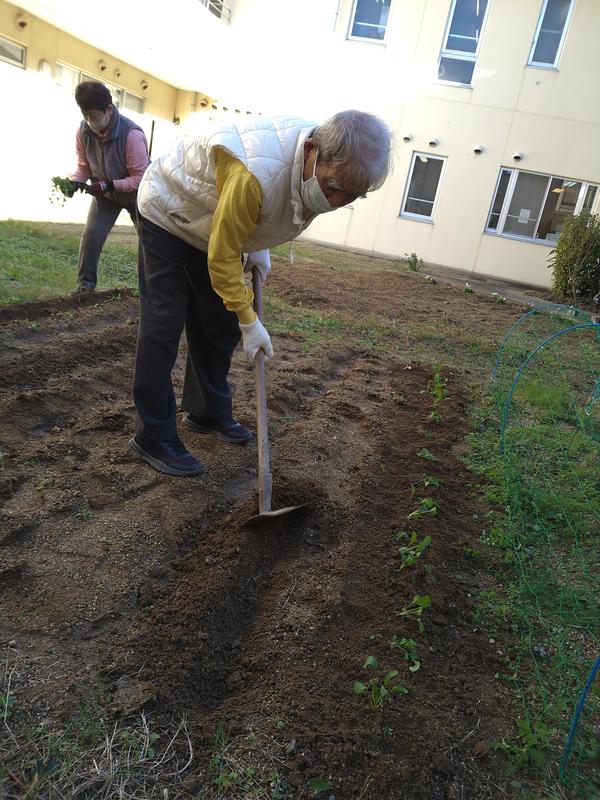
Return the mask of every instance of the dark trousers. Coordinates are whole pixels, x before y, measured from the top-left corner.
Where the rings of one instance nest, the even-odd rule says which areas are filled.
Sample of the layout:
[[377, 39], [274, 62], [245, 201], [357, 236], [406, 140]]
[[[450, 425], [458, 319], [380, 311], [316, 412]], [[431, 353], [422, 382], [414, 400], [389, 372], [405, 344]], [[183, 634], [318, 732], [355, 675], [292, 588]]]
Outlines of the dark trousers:
[[176, 405], [171, 376], [176, 359], [181, 335], [185, 324], [188, 352], [182, 401], [182, 408], [193, 415], [220, 419], [232, 417], [232, 395], [227, 379], [233, 352], [241, 337], [237, 315], [227, 310], [222, 300], [214, 291], [210, 281], [206, 253], [191, 246], [138, 214], [140, 317], [134, 383], [134, 399], [137, 411], [136, 435], [153, 440], [165, 440], [176, 433]]
[[122, 204], [103, 196], [92, 198], [85, 227], [81, 237], [78, 264], [78, 283], [81, 287], [91, 289], [96, 288], [98, 267], [101, 252], [108, 235], [114, 226], [119, 215], [124, 208], [128, 211], [135, 225], [136, 222], [134, 194], [126, 193], [127, 200]]

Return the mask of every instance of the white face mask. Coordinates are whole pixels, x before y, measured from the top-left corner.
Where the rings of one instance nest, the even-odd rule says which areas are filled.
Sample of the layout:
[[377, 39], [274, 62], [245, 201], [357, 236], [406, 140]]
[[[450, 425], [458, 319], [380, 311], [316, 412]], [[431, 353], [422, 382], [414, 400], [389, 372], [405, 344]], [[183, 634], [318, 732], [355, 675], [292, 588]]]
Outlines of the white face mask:
[[95, 133], [99, 133], [108, 127], [110, 120], [110, 116], [107, 112], [100, 120], [86, 121], [89, 126]]
[[316, 213], [320, 214], [329, 212], [335, 210], [328, 201], [320, 186], [316, 173], [316, 168], [318, 156], [318, 149], [314, 160], [313, 175], [306, 181], [302, 180], [300, 190], [303, 205]]

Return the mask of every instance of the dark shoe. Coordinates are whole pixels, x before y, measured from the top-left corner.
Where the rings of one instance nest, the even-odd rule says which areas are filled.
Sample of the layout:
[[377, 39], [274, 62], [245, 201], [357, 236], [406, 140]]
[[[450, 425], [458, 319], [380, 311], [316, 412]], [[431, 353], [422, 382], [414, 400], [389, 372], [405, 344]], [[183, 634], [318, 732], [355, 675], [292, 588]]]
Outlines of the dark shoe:
[[196, 432], [204, 434], [212, 434], [225, 441], [236, 443], [245, 443], [251, 440], [252, 436], [252, 432], [233, 419], [213, 419], [187, 414], [184, 418], [183, 423], [190, 429]]
[[189, 453], [177, 435], [173, 437], [165, 441], [155, 441], [134, 437], [129, 442], [128, 447], [131, 452], [159, 471], [170, 475], [181, 476], [201, 475], [204, 470], [203, 465]]
[[96, 290], [95, 286], [84, 285], [80, 285], [71, 293], [77, 296], [95, 294]]

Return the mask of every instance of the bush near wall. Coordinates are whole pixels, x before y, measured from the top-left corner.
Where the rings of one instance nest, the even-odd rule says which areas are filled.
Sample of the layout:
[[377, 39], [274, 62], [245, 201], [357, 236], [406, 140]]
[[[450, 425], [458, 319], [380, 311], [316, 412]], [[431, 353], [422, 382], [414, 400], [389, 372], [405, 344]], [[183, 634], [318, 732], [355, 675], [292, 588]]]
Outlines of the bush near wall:
[[600, 292], [600, 218], [596, 215], [582, 212], [582, 214], [568, 218], [558, 240], [556, 248], [551, 251], [549, 258], [550, 266], [553, 270], [553, 290], [558, 296], [575, 298], [580, 297], [590, 297]]

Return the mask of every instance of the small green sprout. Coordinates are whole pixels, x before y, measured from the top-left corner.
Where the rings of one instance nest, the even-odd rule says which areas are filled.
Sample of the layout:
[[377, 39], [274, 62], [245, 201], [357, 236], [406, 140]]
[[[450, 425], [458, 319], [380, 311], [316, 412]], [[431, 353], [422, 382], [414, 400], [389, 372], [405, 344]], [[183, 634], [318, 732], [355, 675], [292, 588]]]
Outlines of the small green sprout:
[[417, 491], [417, 487], [422, 484], [425, 488], [436, 487], [440, 485], [441, 483], [440, 479], [435, 476], [429, 475], [425, 475], [422, 479], [411, 485], [410, 489], [411, 497], [415, 495]]
[[407, 519], [411, 520], [416, 519], [426, 514], [436, 516], [439, 508], [438, 504], [432, 497], [425, 497], [420, 500], [417, 509], [407, 515]]
[[317, 794], [331, 789], [332, 785], [329, 780], [319, 777], [309, 779], [308, 783], [308, 787]]
[[366, 694], [371, 710], [376, 711], [380, 709], [382, 705], [393, 697], [400, 694], [406, 694], [408, 691], [405, 687], [397, 683], [392, 685], [392, 681], [398, 676], [398, 670], [391, 670], [386, 673], [381, 682], [375, 673], [379, 665], [377, 659], [373, 656], [368, 656], [363, 666], [364, 669], [372, 670], [372, 674], [367, 683], [360, 681], [355, 681], [353, 689], [354, 693], [358, 695]]
[[46, 477], [39, 480], [35, 485], [35, 489], [38, 493], [42, 494], [47, 489], [52, 486], [53, 479], [49, 477]]
[[420, 258], [416, 252], [412, 252], [411, 254], [405, 253], [404, 261], [408, 266], [411, 271], [418, 272], [424, 266], [424, 262], [422, 258]]
[[5, 721], [11, 716], [12, 712], [11, 708], [14, 705], [15, 699], [13, 696], [9, 695], [0, 694], [0, 717]]
[[428, 381], [427, 388], [428, 392], [434, 397], [434, 406], [438, 406], [449, 397], [449, 392], [447, 388], [448, 379], [443, 376], [440, 367], [435, 367], [432, 378]]
[[428, 461], [438, 461], [437, 457], [433, 454], [426, 448], [423, 448], [416, 454], [420, 457]]
[[412, 673], [418, 671], [420, 667], [420, 662], [417, 658], [416, 642], [412, 639], [396, 636], [390, 643], [391, 647], [400, 651], [405, 659], [410, 662], [409, 669]]
[[402, 541], [408, 539], [408, 543], [399, 548], [399, 553], [402, 561], [400, 569], [408, 568], [414, 565], [432, 542], [431, 536], [426, 536], [420, 541], [418, 541], [418, 534], [415, 530], [409, 534], [403, 530], [395, 534], [396, 541]]
[[468, 294], [472, 294], [473, 292], [473, 290], [470, 284], [467, 282], [466, 284], [465, 282], [464, 293]]
[[395, 612], [398, 616], [406, 617], [415, 621], [418, 623], [420, 633], [423, 634], [425, 629], [421, 618], [424, 610], [431, 606], [431, 599], [429, 595], [421, 596], [416, 594], [409, 605]]

